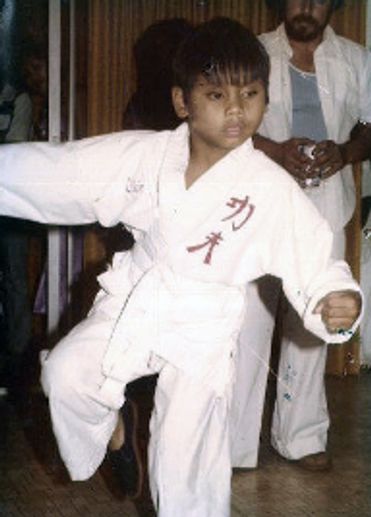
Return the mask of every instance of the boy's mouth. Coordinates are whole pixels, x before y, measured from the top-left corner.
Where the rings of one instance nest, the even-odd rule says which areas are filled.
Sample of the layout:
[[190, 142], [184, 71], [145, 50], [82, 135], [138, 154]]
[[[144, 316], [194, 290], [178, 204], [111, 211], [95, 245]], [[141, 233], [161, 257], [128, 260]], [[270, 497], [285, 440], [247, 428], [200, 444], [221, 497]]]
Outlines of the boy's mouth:
[[239, 137], [241, 134], [243, 129], [241, 124], [239, 123], [234, 123], [226, 126], [224, 131], [227, 136], [230, 137]]

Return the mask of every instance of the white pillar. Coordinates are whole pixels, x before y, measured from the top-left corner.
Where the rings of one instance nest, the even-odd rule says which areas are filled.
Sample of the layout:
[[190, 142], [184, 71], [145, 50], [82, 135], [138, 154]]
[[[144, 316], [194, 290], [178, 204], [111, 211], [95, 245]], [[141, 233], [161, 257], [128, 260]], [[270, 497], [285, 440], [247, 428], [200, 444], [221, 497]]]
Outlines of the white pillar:
[[[75, 47], [75, 0], [70, 0], [69, 3], [69, 109], [68, 132], [68, 140], [71, 141], [75, 139]], [[67, 301], [70, 305], [70, 298], [71, 288], [73, 281], [73, 231], [69, 228], [67, 235]]]
[[[48, 105], [49, 129], [49, 141], [56, 143], [60, 141], [61, 135], [61, 7], [60, 0], [49, 0], [49, 68], [48, 72], [49, 88], [49, 101]], [[60, 290], [59, 280], [60, 262], [60, 233], [57, 227], [49, 227], [48, 234], [48, 279], [47, 284], [48, 288], [47, 299], [47, 327], [49, 333], [56, 331], [58, 327]]]
[[367, 0], [366, 11], [366, 43], [367, 47], [371, 50], [371, 0]]

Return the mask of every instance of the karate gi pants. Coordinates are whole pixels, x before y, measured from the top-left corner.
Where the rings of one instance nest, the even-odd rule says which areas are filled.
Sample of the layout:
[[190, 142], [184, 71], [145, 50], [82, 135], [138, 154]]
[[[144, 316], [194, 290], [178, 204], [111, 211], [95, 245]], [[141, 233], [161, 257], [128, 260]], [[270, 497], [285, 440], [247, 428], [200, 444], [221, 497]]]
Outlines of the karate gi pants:
[[[329, 424], [324, 378], [326, 364], [327, 348], [323, 341], [305, 329], [301, 320], [292, 307], [286, 302], [283, 312], [281, 347], [277, 379], [277, 393], [271, 431], [271, 441], [274, 448], [284, 457], [291, 460], [299, 459], [304, 456], [326, 450]], [[247, 286], [247, 311], [240, 335], [236, 357], [236, 377], [231, 406], [231, 458], [233, 467], [256, 468], [258, 461], [258, 453], [267, 379], [270, 367], [271, 341], [274, 328], [276, 312], [281, 289], [279, 281], [269, 276]], [[332, 255], [335, 259], [343, 259], [345, 251], [345, 239], [344, 232], [335, 233]]]
[[150, 423], [151, 435], [149, 449], [149, 475], [153, 501], [160, 517], [226, 517], [230, 515], [230, 481], [231, 477], [228, 410], [230, 396], [219, 396], [205, 385], [196, 382], [163, 360], [143, 352], [142, 357], [138, 354], [132, 361], [128, 357], [126, 382], [119, 382], [102, 375], [101, 365], [114, 322], [107, 314], [94, 309], [85, 321], [81, 323], [49, 353], [42, 357], [42, 384], [49, 401], [54, 432], [58, 443], [61, 456], [73, 480], [83, 480], [92, 476], [105, 457], [107, 445], [117, 422], [117, 411], [124, 402], [125, 385], [132, 380], [141, 376], [160, 372], [155, 397], [155, 406]]

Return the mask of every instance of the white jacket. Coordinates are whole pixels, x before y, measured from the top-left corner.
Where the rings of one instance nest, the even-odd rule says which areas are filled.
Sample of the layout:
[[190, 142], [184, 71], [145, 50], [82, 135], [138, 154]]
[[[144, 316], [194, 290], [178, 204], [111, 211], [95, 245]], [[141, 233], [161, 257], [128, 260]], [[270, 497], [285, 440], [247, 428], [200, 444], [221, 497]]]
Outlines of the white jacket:
[[[335, 34], [332, 28], [327, 26], [324, 33], [324, 39], [317, 48], [314, 55], [315, 68], [321, 104], [329, 139], [341, 144], [349, 139], [350, 131], [359, 120], [371, 123], [371, 53], [362, 46]], [[291, 84], [289, 72], [289, 62], [292, 56], [292, 51], [282, 23], [275, 31], [258, 36], [270, 55], [271, 65], [269, 92], [269, 105], [258, 132], [276, 141], [283, 141], [291, 138], [292, 116], [292, 105]], [[343, 170], [322, 182], [318, 188], [308, 190], [308, 194], [335, 232], [340, 231], [352, 216], [355, 205], [355, 190], [351, 166], [346, 166]]]
[[116, 255], [112, 266], [99, 279], [102, 289], [92, 310], [103, 310], [117, 315], [117, 323], [108, 346], [103, 368], [108, 377], [120, 380], [122, 364], [145, 348], [218, 390], [223, 389], [229, 380], [228, 362], [235, 345], [244, 311], [246, 283], [268, 273], [282, 278], [286, 295], [304, 320], [305, 325], [325, 340], [342, 343], [347, 336], [328, 334], [319, 316], [311, 314], [318, 301], [331, 290], [358, 289], [345, 262], [331, 260], [332, 234], [328, 226], [289, 175], [262, 153], [254, 149], [250, 140], [228, 154], [211, 168], [187, 190], [184, 177], [189, 152], [187, 124], [183, 124], [177, 130], [155, 133], [138, 131], [118, 133], [61, 145], [45, 144], [20, 144], [2, 147], [0, 154], [0, 213], [53, 224], [81, 224], [97, 221], [106, 226], [122, 222], [135, 232], [136, 242], [133, 251]]

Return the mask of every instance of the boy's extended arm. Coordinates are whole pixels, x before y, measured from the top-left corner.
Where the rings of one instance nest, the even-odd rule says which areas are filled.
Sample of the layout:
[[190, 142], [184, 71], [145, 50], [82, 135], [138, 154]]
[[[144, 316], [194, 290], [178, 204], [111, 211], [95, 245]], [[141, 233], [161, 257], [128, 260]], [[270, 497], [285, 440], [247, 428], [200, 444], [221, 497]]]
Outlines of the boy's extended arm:
[[85, 182], [84, 174], [80, 167], [74, 146], [69, 144], [29, 143], [19, 143], [0, 146], [0, 211], [1, 215], [33, 220], [41, 223], [58, 224], [81, 224], [95, 222], [95, 217], [88, 201], [88, 186]]
[[135, 177], [140, 167], [143, 154], [143, 147], [137, 145], [139, 140], [138, 133], [132, 132], [128, 135], [121, 133], [91, 138], [65, 144], [33, 143], [1, 145], [0, 150], [0, 214], [37, 221], [42, 223], [68, 225], [93, 223], [101, 219], [99, 204], [103, 200], [109, 207], [113, 220], [121, 216], [125, 187], [129, 177]]

